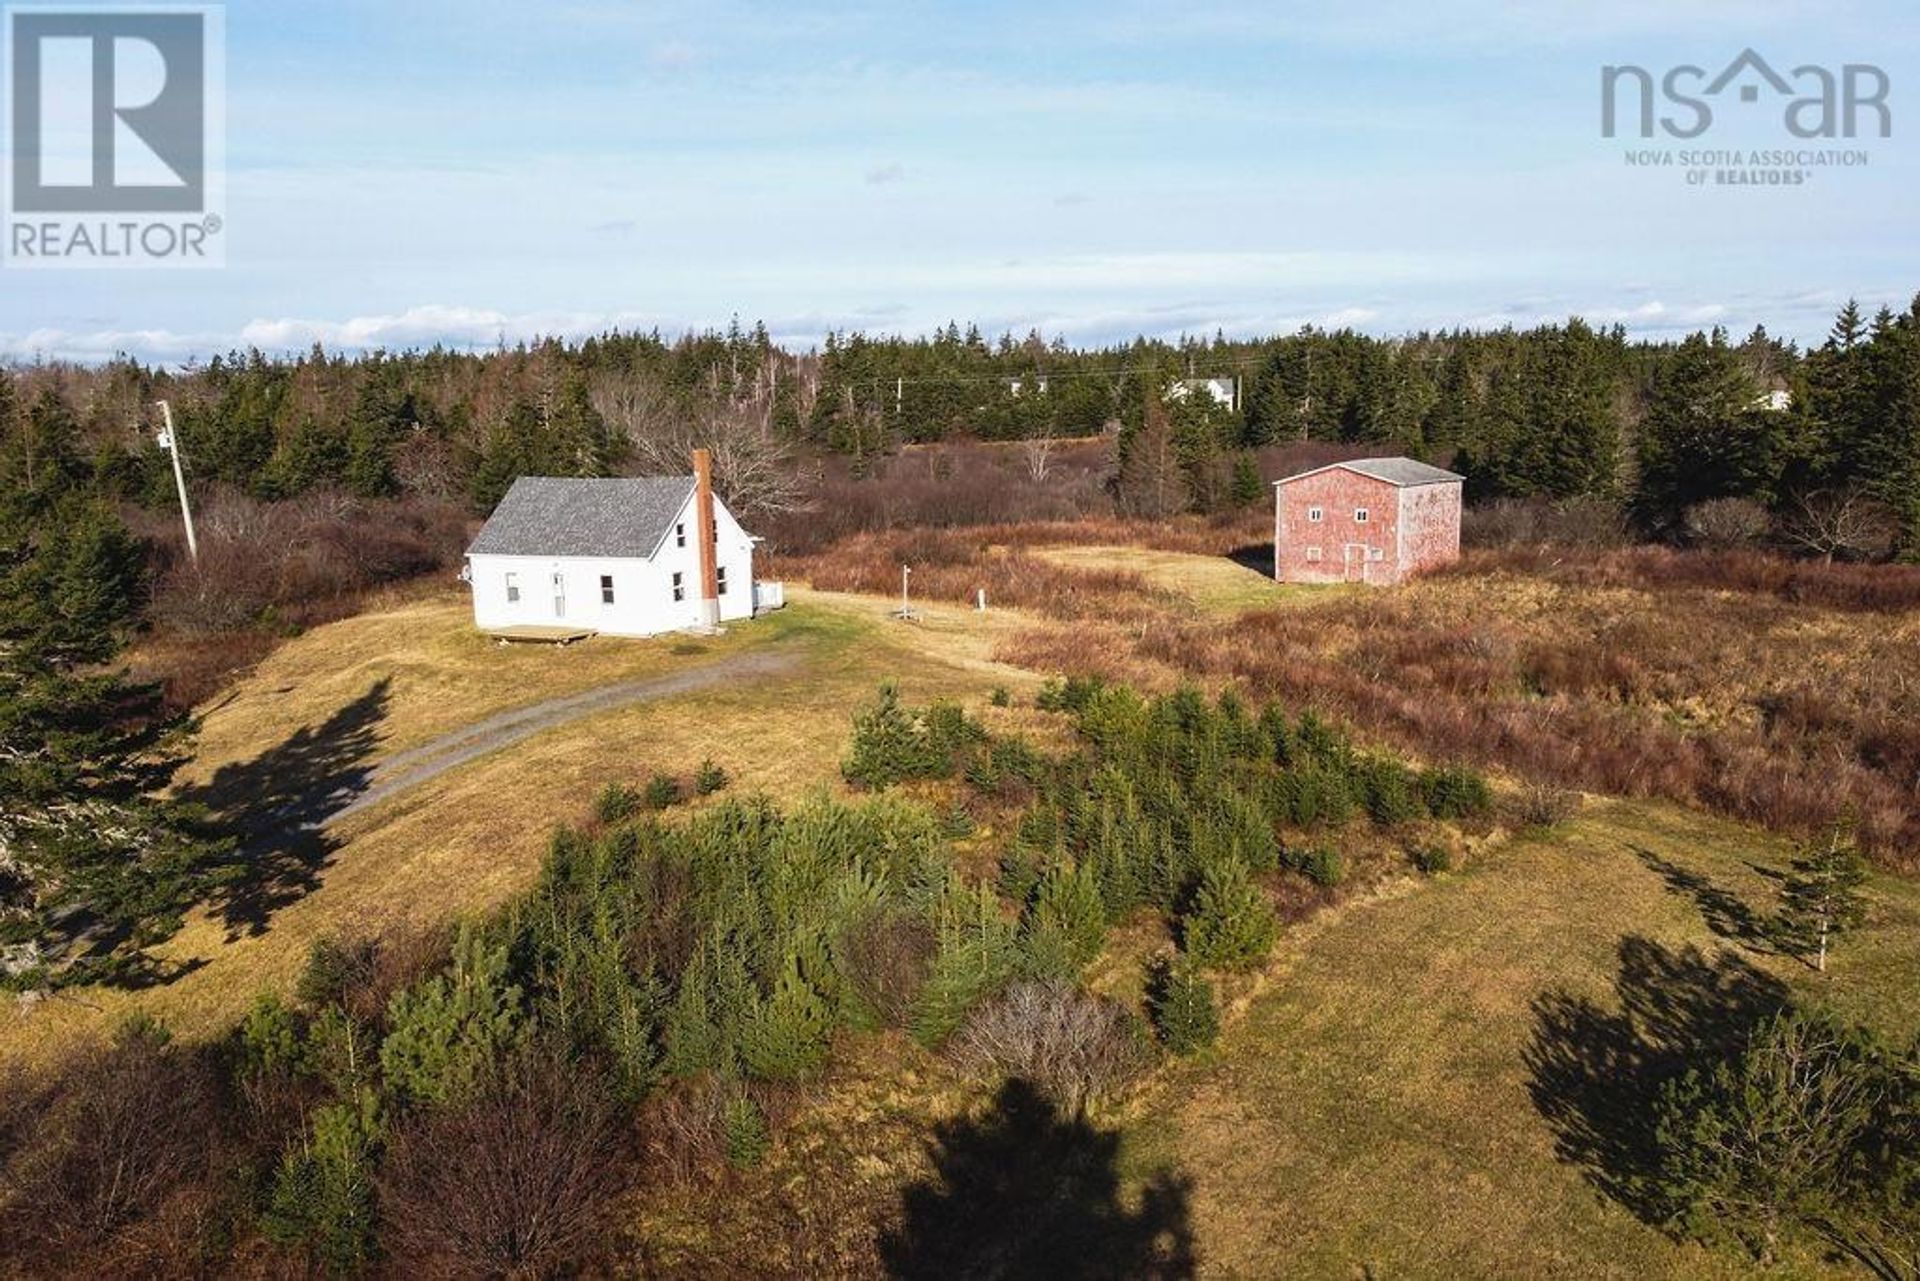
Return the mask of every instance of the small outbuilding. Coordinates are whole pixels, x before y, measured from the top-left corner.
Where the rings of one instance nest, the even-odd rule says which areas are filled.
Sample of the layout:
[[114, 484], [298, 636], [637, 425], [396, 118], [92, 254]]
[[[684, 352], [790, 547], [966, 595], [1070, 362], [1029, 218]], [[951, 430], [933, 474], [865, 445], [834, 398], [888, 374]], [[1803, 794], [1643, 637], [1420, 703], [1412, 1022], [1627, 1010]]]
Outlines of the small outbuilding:
[[753, 540], [711, 490], [709, 458], [697, 451], [694, 475], [605, 479], [522, 477], [515, 481], [465, 553], [476, 626], [506, 636], [607, 634], [638, 637], [715, 626], [747, 617], [783, 603], [780, 583], [757, 583], [753, 576]]
[[1415, 573], [1459, 558], [1463, 476], [1403, 456], [1343, 461], [1304, 472], [1276, 481], [1275, 578], [1282, 582], [1395, 584]]

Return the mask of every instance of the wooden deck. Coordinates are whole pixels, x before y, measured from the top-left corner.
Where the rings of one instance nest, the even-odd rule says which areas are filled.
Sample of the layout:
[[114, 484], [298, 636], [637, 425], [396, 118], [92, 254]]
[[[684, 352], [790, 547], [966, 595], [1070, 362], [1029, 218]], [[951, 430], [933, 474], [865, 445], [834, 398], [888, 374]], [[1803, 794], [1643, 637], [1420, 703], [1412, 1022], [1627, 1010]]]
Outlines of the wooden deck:
[[501, 644], [516, 643], [543, 643], [564, 646], [597, 635], [594, 630], [552, 625], [518, 625], [504, 628], [490, 629], [486, 633]]

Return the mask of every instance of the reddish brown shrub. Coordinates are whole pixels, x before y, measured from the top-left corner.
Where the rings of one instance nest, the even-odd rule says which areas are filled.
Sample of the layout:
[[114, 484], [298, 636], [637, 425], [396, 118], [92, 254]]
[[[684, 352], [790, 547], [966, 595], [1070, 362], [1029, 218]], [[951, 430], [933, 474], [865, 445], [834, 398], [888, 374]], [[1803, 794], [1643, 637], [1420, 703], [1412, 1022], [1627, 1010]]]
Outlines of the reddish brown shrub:
[[636, 1166], [613, 1081], [577, 1065], [524, 1061], [509, 1067], [495, 1084], [464, 1107], [417, 1116], [399, 1129], [389, 1146], [379, 1179], [384, 1246], [408, 1271], [451, 1276], [546, 1275], [577, 1263], [596, 1246], [600, 1227], [616, 1199], [632, 1185]]
[[9, 1256], [38, 1272], [174, 1274], [201, 1271], [203, 1235], [214, 1214], [213, 1165], [219, 1144], [218, 1073], [206, 1055], [173, 1047], [158, 1030], [142, 1025], [124, 1031], [112, 1045], [82, 1049], [37, 1082], [9, 1079], [13, 1105], [0, 1120], [0, 1238]]

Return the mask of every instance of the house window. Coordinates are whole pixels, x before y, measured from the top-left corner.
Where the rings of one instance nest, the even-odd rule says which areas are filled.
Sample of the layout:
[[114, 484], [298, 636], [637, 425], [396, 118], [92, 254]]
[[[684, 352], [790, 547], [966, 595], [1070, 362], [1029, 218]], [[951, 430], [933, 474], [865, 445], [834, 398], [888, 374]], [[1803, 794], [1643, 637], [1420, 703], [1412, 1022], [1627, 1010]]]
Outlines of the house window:
[[682, 572], [673, 572], [671, 578], [672, 600], [676, 602], [684, 601], [685, 597], [684, 578]]
[[509, 572], [504, 575], [506, 598], [509, 603], [514, 603], [520, 601], [520, 591], [516, 573]]
[[1356, 523], [1367, 523], [1370, 515], [1368, 509], [1364, 508], [1355, 508], [1354, 519]]
[[601, 575], [600, 580], [600, 590], [603, 604], [610, 605], [615, 604], [615, 595], [612, 575]]
[[726, 594], [727, 590], [727, 584], [726, 569], [723, 565], [716, 568], [716, 574], [717, 594], [722, 596]]
[[1310, 562], [1319, 562], [1322, 558], [1322, 549], [1316, 546], [1314, 547], [1308, 547], [1305, 552], [1305, 559]]
[[556, 571], [552, 576], [552, 581], [555, 617], [562, 617], [565, 613], [565, 578], [562, 572]]
[[1323, 508], [1317, 506], [1313, 506], [1308, 509], [1308, 521], [1317, 523], [1322, 521], [1324, 516]]
[[686, 545], [686, 528], [684, 523], [680, 523], [675, 525], [675, 534], [676, 546], [684, 548]]
[[712, 541], [717, 543], [718, 531], [717, 516], [711, 522], [711, 527], [710, 534]]

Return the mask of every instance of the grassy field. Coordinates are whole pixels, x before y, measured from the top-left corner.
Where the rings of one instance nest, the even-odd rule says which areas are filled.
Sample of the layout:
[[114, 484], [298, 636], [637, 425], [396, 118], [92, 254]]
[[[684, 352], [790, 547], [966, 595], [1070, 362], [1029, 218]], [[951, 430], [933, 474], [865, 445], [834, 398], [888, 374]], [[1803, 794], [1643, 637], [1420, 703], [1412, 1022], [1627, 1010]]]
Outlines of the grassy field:
[[1657, 805], [1598, 802], [1565, 830], [1510, 842], [1461, 872], [1346, 907], [1287, 936], [1259, 993], [1208, 1058], [1173, 1072], [1141, 1107], [1128, 1155], [1135, 1174], [1168, 1167], [1193, 1180], [1193, 1221], [1204, 1271], [1213, 1275], [1674, 1277], [1736, 1274], [1738, 1260], [1675, 1244], [1597, 1190], [1581, 1163], [1556, 1156], [1556, 1133], [1535, 1097], [1537, 1051], [1597, 1053], [1544, 1035], [1543, 1005], [1564, 998], [1603, 1015], [1632, 1010], [1644, 1035], [1661, 1010], [1714, 999], [1710, 980], [1751, 970], [1903, 1038], [1920, 1030], [1920, 887], [1886, 876], [1873, 885], [1874, 919], [1824, 978], [1743, 938], [1744, 925], [1773, 908], [1784, 848], [1737, 826]]
[[[1118, 1201], [1083, 1216], [1120, 1270], [1143, 1237], [1175, 1241], [1207, 1276], [1708, 1276], [1737, 1274], [1739, 1259], [1674, 1243], [1604, 1191], [1622, 1172], [1581, 1126], [1621, 1047], [1700, 1033], [1739, 993], [1802, 994], [1905, 1038], [1920, 1029], [1920, 882], [1883, 874], [1872, 883], [1873, 919], [1823, 978], [1768, 950], [1762, 935], [1789, 847], [1754, 828], [1651, 800], [1589, 800], [1579, 819], [1549, 834], [1475, 842], [1459, 870], [1432, 879], [1396, 872], [1286, 930], [1266, 970], [1232, 984], [1228, 1030], [1203, 1058], [1166, 1067], [1120, 1112], [1085, 1130], [1028, 1135], [936, 1058], [894, 1035], [848, 1037], [827, 1080], [792, 1110], [772, 1159], [718, 1193], [702, 1182], [659, 1191], [636, 1211], [631, 1258], [658, 1275], [867, 1273], [907, 1248], [883, 1235], [943, 1162], [986, 1153], [1029, 1179], [1112, 1167]], [[203, 711], [201, 748], [180, 786], [271, 796], [295, 783], [347, 791], [377, 762], [497, 712], [623, 680], [669, 675], [748, 653], [793, 655], [780, 675], [619, 708], [564, 724], [266, 852], [257, 914], [203, 911], [164, 951], [185, 973], [146, 992], [92, 992], [0, 1012], [0, 1058], [42, 1059], [138, 1010], [191, 1039], [223, 1031], [262, 989], [288, 989], [317, 938], [482, 910], [527, 887], [556, 822], [581, 819], [601, 786], [716, 759], [734, 779], [732, 790], [793, 798], [837, 783], [851, 713], [883, 679], [899, 679], [910, 702], [956, 697], [1001, 729], [1037, 715], [984, 707], [995, 686], [1028, 702], [1042, 675], [1002, 659], [1117, 646], [1154, 681], [1180, 679], [1172, 630], [1193, 643], [1243, 616], [1329, 617], [1285, 630], [1350, 658], [1393, 624], [1496, 633], [1521, 648], [1574, 618], [1594, 639], [1621, 641], [1655, 598], [1647, 589], [1581, 589], [1513, 576], [1423, 582], [1383, 603], [1354, 590], [1282, 588], [1230, 557], [1098, 545], [1030, 548], [1033, 563], [1155, 589], [1144, 616], [1052, 618], [931, 603], [914, 624], [889, 618], [892, 600], [790, 588], [788, 609], [718, 636], [500, 649], [473, 631], [463, 596], [442, 594], [318, 628], [282, 647]], [[1754, 637], [1703, 693], [1650, 676], [1632, 692], [1672, 726], [1740, 727], [1786, 649], [1819, 641], [1819, 675], [1846, 684], [1872, 669], [1906, 671], [1888, 645], [1911, 642], [1915, 621], [1689, 600], [1689, 609]], [[1093, 983], [1130, 997], [1159, 932], [1121, 929]], [[1450, 668], [1435, 660], [1418, 677], [1444, 683]], [[1204, 671], [1211, 683], [1232, 683], [1231, 666]]]
[[81, 1036], [99, 1035], [136, 1009], [162, 1019], [184, 1037], [211, 1033], [233, 1022], [261, 990], [288, 990], [315, 940], [330, 933], [373, 933], [398, 923], [424, 924], [494, 905], [530, 883], [555, 824], [583, 818], [595, 793], [609, 781], [640, 782], [656, 769], [683, 773], [710, 756], [730, 773], [733, 793], [760, 791], [788, 799], [837, 782], [851, 712], [884, 680], [898, 679], [911, 698], [954, 697], [981, 703], [994, 685], [1029, 691], [1039, 678], [989, 660], [996, 637], [1017, 624], [1013, 618], [933, 605], [912, 625], [891, 620], [885, 602], [793, 591], [789, 608], [711, 638], [595, 639], [569, 647], [497, 646], [472, 630], [469, 607], [455, 595], [329, 624], [285, 645], [205, 710], [200, 753], [180, 778], [188, 789], [218, 779], [222, 795], [276, 794], [296, 786], [324, 791], [349, 787], [380, 759], [508, 707], [610, 682], [683, 670], [745, 652], [793, 652], [801, 660], [788, 674], [615, 710], [563, 726], [451, 772], [317, 834], [293, 834], [261, 854], [250, 912], [201, 911], [159, 954], [188, 971], [172, 982], [146, 991], [90, 991], [30, 1008], [0, 1007], [0, 1058], [44, 1059]]

